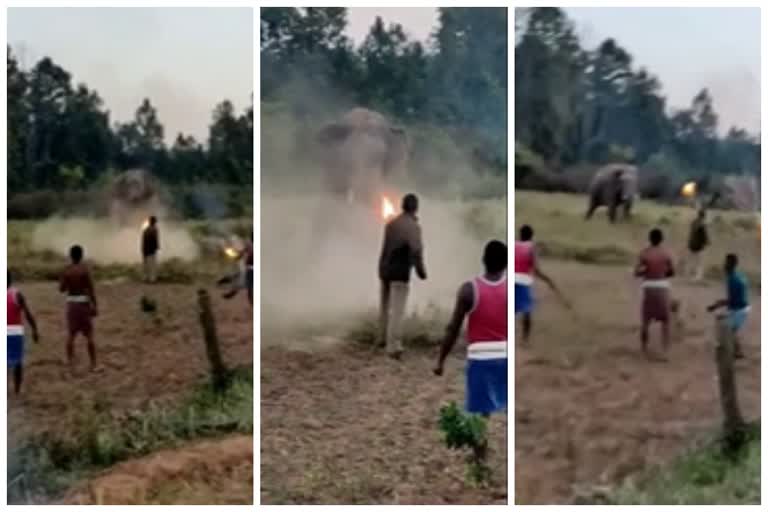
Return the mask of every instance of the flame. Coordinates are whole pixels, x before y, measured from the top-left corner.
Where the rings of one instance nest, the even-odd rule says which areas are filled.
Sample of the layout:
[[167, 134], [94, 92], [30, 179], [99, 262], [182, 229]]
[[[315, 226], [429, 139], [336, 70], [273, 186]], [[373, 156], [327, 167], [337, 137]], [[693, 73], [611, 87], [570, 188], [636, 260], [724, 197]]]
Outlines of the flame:
[[382, 196], [382, 218], [385, 220], [395, 215], [395, 209], [393, 204], [386, 196]]
[[681, 190], [681, 195], [685, 197], [690, 198], [695, 196], [697, 191], [696, 182], [689, 182], [684, 184]]
[[142, 224], [142, 231], [146, 230], [149, 226], [149, 219], [145, 219], [143, 223]]
[[238, 251], [231, 247], [224, 247], [224, 252], [226, 256], [232, 259], [235, 259], [239, 256]]

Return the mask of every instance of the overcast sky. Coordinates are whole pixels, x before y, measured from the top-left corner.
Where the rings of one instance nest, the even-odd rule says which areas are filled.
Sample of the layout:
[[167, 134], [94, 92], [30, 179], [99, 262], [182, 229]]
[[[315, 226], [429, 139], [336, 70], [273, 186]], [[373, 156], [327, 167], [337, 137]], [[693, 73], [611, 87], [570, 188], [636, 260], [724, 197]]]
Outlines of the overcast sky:
[[[8, 10], [8, 39], [27, 65], [47, 54], [81, 81], [98, 90], [116, 120], [129, 120], [143, 97], [148, 96], [155, 103], [170, 139], [180, 130], [204, 139], [213, 106], [226, 97], [232, 100], [239, 111], [249, 104], [252, 90], [253, 30], [251, 9], [243, 8], [12, 8]], [[635, 66], [643, 65], [660, 78], [670, 106], [685, 107], [702, 86], [711, 89], [723, 126], [735, 124], [758, 132], [760, 121], [760, 16], [757, 8], [567, 8], [586, 47], [593, 48], [604, 38], [613, 37], [635, 57]], [[378, 14], [387, 22], [399, 22], [412, 37], [426, 42], [438, 22], [435, 8], [350, 8], [348, 33], [359, 45]]]
[[348, 26], [347, 35], [354, 40], [356, 45], [362, 43], [376, 17], [380, 15], [386, 24], [397, 23], [401, 24], [409, 37], [425, 42], [437, 25], [437, 8], [405, 7], [407, 8], [348, 8]]
[[758, 8], [567, 8], [567, 13], [575, 22], [583, 45], [591, 49], [608, 37], [612, 37], [634, 57], [634, 65], [645, 67], [659, 78], [669, 105], [676, 107], [687, 106], [698, 91], [706, 86], [712, 94], [723, 130], [735, 124], [756, 133], [760, 131], [760, 95], [761, 89], [760, 40], [760, 12]]
[[[701, 88], [706, 87], [711, 91], [723, 126], [738, 125], [755, 132], [760, 130], [760, 14], [758, 8], [566, 8], [568, 14], [576, 23], [578, 32], [586, 48], [595, 48], [604, 38], [613, 37], [634, 56], [634, 66], [644, 66], [659, 78], [669, 105], [677, 108], [686, 107]], [[399, 22], [412, 37], [425, 41], [434, 30], [437, 20], [436, 8], [350, 8], [348, 33], [358, 45], [364, 38], [377, 15], [382, 17], [386, 23]]]
[[213, 107], [224, 99], [230, 99], [240, 112], [249, 105], [253, 86], [253, 17], [251, 8], [10, 8], [8, 12], [8, 41], [27, 67], [46, 55], [72, 74], [75, 82], [83, 82], [100, 93], [115, 122], [130, 120], [143, 97], [149, 97], [157, 109], [169, 140], [181, 131], [205, 141]]

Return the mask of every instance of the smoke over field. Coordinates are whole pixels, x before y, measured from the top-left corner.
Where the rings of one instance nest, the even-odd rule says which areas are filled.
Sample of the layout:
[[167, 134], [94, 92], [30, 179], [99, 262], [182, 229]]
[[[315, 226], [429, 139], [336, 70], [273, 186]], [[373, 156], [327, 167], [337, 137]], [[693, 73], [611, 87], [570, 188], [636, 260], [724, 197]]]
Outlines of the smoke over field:
[[[325, 322], [334, 319], [346, 319], [377, 306], [379, 287], [377, 268], [383, 233], [384, 221], [369, 210], [318, 196], [262, 197], [262, 305], [264, 314], [261, 321], [266, 325]], [[452, 306], [457, 288], [462, 281], [481, 271], [480, 258], [485, 241], [493, 234], [503, 239], [505, 230], [505, 203], [500, 200], [471, 203], [433, 199], [422, 197], [419, 216], [421, 222], [428, 278], [425, 282], [413, 276], [409, 310], [419, 311], [431, 303], [446, 311]], [[473, 218], [487, 223], [496, 222], [478, 229], [470, 222]]]
[[[133, 227], [122, 227], [108, 219], [76, 218], [52, 218], [36, 225], [32, 238], [32, 248], [39, 251], [48, 250], [65, 256], [72, 244], [78, 244], [84, 247], [88, 259], [102, 264], [113, 263], [137, 264], [140, 260], [140, 225]], [[158, 256], [162, 259], [176, 258], [187, 261], [195, 260], [199, 255], [199, 248], [186, 228], [180, 224], [161, 222], [161, 250]]]

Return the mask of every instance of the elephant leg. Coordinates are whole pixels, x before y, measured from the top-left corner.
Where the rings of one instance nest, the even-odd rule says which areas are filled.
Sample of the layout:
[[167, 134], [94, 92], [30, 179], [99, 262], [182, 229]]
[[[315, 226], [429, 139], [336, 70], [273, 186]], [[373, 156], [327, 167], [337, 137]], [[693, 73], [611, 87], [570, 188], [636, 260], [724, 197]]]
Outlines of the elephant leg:
[[625, 220], [629, 220], [631, 216], [631, 208], [632, 204], [631, 200], [626, 200], [628, 201], [625, 201], [623, 206], [624, 206], [623, 210], [624, 218]]
[[590, 203], [587, 211], [585, 216], [585, 220], [590, 220], [592, 217], [595, 210], [597, 209], [598, 205], [596, 201], [590, 199]]
[[616, 213], [617, 207], [616, 203], [611, 203], [609, 206], [608, 216], [611, 223], [615, 223], [616, 219]]

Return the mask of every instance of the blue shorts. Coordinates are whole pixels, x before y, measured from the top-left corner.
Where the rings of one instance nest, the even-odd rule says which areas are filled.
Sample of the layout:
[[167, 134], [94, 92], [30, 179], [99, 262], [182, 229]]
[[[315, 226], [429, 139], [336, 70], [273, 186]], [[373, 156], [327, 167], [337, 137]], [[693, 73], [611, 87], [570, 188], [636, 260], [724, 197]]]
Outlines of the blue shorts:
[[7, 356], [8, 368], [14, 368], [22, 365], [24, 354], [24, 335], [7, 335]]
[[746, 322], [748, 316], [749, 308], [744, 308], [739, 310], [729, 310], [728, 315], [728, 323], [731, 328], [734, 332], [740, 331]]
[[468, 359], [466, 367], [466, 397], [465, 408], [468, 413], [487, 414], [507, 409], [507, 372], [508, 366], [507, 357], [495, 359]]
[[532, 285], [526, 285], [515, 283], [515, 314], [526, 313], [532, 313], [534, 306], [533, 289]]

